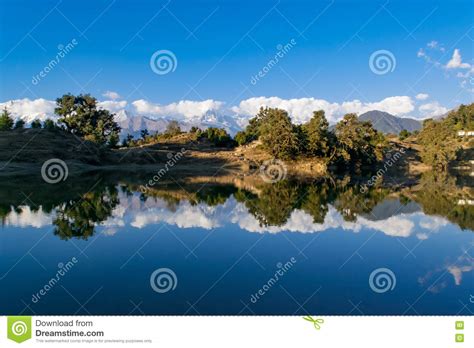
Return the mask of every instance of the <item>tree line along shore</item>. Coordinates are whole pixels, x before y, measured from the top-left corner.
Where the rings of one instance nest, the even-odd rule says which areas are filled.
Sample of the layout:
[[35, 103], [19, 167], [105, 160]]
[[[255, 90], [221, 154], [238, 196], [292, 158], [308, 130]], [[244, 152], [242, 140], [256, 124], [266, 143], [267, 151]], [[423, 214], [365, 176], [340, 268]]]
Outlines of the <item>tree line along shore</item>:
[[[355, 113], [347, 114], [331, 128], [323, 110], [316, 110], [308, 122], [294, 125], [287, 111], [276, 108], [261, 108], [255, 117], [251, 118], [246, 128], [232, 136], [223, 128], [210, 127], [206, 129], [194, 127], [184, 133], [177, 121], [169, 121], [165, 131], [152, 134], [146, 129], [141, 130], [140, 137], [135, 138], [131, 135], [125, 135], [120, 142], [121, 129], [110, 111], [98, 108], [97, 99], [88, 94], [75, 95], [66, 94], [56, 100], [55, 113], [58, 117], [56, 122], [50, 119], [43, 121], [35, 120], [29, 125], [31, 129], [42, 129], [57, 134], [69, 134], [90, 144], [104, 157], [114, 152], [158, 145], [162, 143], [172, 143], [177, 139], [184, 139], [195, 144], [206, 144], [216, 151], [230, 151], [256, 143], [259, 149], [275, 159], [290, 162], [318, 161], [326, 166], [349, 168], [357, 168], [379, 165], [402, 143], [417, 151], [421, 160], [424, 164], [446, 170], [453, 161], [471, 161], [474, 138], [468, 135], [474, 128], [474, 104], [462, 105], [441, 119], [430, 119], [424, 120], [422, 129], [413, 133], [403, 130], [397, 135], [387, 135], [376, 130], [371, 122], [359, 120]], [[7, 132], [21, 132], [26, 126], [23, 120], [19, 119], [15, 121], [6, 106], [0, 114], [0, 138], [6, 136]]]

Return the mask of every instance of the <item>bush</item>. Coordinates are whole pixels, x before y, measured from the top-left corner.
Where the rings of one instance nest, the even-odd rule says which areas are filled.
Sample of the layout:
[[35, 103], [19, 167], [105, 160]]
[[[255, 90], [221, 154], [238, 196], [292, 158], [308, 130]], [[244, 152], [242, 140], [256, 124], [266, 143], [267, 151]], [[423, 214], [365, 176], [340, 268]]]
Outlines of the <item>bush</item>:
[[221, 128], [210, 127], [203, 131], [198, 131], [198, 139], [207, 139], [216, 146], [223, 147], [230, 147], [235, 145], [234, 140], [230, 136], [225, 129]]
[[44, 121], [43, 128], [49, 130], [54, 130], [58, 128], [53, 120], [49, 119], [47, 119]]
[[42, 127], [41, 121], [36, 119], [37, 120], [34, 120], [31, 124], [31, 128], [36, 129], [41, 129]]
[[399, 133], [399, 139], [402, 140], [406, 139], [407, 137], [411, 136], [411, 134], [408, 130], [404, 129]]
[[13, 127], [15, 129], [23, 129], [25, 125], [25, 123], [22, 119], [18, 119], [15, 123]]

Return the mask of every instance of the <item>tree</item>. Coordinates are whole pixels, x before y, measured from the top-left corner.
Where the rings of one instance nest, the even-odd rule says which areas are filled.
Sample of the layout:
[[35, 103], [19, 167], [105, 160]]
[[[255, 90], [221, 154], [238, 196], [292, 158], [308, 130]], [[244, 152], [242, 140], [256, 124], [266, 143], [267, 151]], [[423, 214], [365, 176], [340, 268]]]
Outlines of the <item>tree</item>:
[[402, 140], [403, 140], [410, 136], [411, 134], [408, 130], [404, 129], [399, 133], [399, 139]]
[[12, 129], [14, 122], [9, 111], [8, 110], [6, 106], [5, 106], [1, 114], [0, 115], [0, 130], [2, 130], [3, 131]]
[[31, 122], [31, 128], [34, 129], [41, 129], [42, 127], [41, 121], [37, 119], [35, 119], [35, 120]]
[[239, 146], [247, 144], [249, 142], [249, 138], [246, 132], [244, 131], [240, 131], [238, 132], [237, 132], [234, 138], [234, 139], [237, 143]]
[[275, 158], [288, 159], [295, 157], [299, 151], [297, 134], [295, 134], [293, 126], [287, 112], [280, 109], [265, 109], [263, 117], [258, 122], [259, 124], [257, 133], [259, 134], [263, 145]]
[[56, 125], [53, 120], [52, 120], [48, 118], [44, 121], [43, 128], [49, 130], [53, 130], [57, 128]]
[[325, 112], [322, 110], [313, 112], [313, 116], [308, 123], [304, 124], [303, 128], [306, 134], [307, 143], [306, 145], [308, 154], [314, 156], [324, 157], [328, 154], [329, 150], [329, 124], [325, 116]]
[[384, 152], [386, 148], [386, 140], [382, 133], [377, 132], [372, 126], [370, 122], [360, 122], [356, 114], [346, 114], [342, 120], [336, 124], [335, 132], [337, 139], [339, 155], [344, 161], [359, 164], [373, 164], [377, 161], [382, 160]]
[[113, 145], [118, 138], [121, 129], [114, 120], [115, 115], [106, 110], [97, 108], [97, 100], [88, 94], [75, 96], [70, 94], [66, 94], [56, 100], [57, 106], [55, 109], [55, 113], [60, 116], [59, 122], [65, 125], [67, 131], [101, 145]]
[[181, 129], [178, 122], [175, 120], [171, 120], [167, 125], [165, 132], [167, 134], [173, 136], [181, 133]]
[[18, 119], [15, 123], [13, 127], [15, 129], [23, 129], [25, 125], [25, 123], [22, 119]]
[[145, 139], [149, 136], [149, 132], [148, 129], [142, 129], [140, 133], [141, 138], [144, 140], [147, 140]]
[[132, 145], [132, 142], [134, 138], [134, 136], [130, 134], [126, 134], [128, 135], [122, 140], [122, 146], [124, 147], [128, 147]]
[[468, 143], [469, 137], [458, 136], [458, 131], [462, 130], [469, 131], [474, 128], [474, 103], [469, 105], [461, 105], [458, 109], [451, 112], [443, 119], [439, 120], [428, 119], [423, 122], [423, 127], [417, 136], [417, 140], [421, 146], [421, 157], [424, 163], [445, 169], [447, 169], [451, 161], [459, 159], [461, 154], [465, 152], [470, 147]]
[[205, 138], [207, 139], [216, 146], [231, 146], [235, 145], [233, 140], [230, 136], [225, 129], [221, 128], [210, 127], [206, 129], [206, 130], [198, 132], [198, 139], [202, 139]]

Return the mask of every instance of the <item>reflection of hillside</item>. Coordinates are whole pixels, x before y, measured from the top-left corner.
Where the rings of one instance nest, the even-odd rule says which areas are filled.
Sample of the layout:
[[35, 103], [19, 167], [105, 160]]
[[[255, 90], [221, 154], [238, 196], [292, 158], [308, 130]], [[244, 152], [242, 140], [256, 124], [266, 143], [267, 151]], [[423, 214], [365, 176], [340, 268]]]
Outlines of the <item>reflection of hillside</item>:
[[375, 221], [388, 219], [390, 217], [394, 215], [403, 214], [410, 214], [415, 213], [421, 210], [420, 206], [416, 203], [412, 201], [407, 202], [401, 199], [394, 197], [389, 197], [375, 205], [369, 214], [365, 213], [361, 214], [361, 215], [370, 220], [375, 220]]
[[460, 187], [456, 186], [457, 177], [449, 176], [444, 173], [434, 174], [436, 173], [424, 173], [414, 195], [414, 199], [419, 203], [426, 214], [443, 216], [452, 222], [458, 225], [463, 229], [467, 229], [474, 230], [474, 206], [470, 205], [461, 205], [457, 203], [461, 200], [465, 200], [472, 196], [472, 188], [466, 187]]

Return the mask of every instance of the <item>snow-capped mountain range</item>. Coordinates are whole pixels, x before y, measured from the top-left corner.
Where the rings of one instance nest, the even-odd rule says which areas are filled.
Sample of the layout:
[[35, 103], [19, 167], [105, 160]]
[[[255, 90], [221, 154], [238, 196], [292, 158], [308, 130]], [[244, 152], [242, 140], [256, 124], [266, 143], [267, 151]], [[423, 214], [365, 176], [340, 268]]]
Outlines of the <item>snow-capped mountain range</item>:
[[[107, 102], [99, 102], [99, 106], [109, 110], [115, 114], [115, 119], [119, 124], [122, 129], [122, 135], [131, 134], [135, 136], [139, 134], [142, 129], [148, 129], [150, 133], [161, 132], [165, 130], [169, 122], [173, 120], [177, 120], [183, 130], [188, 130], [194, 126], [204, 129], [210, 127], [215, 127], [224, 128], [232, 135], [245, 127], [250, 116], [243, 115], [239, 115], [230, 110], [223, 110], [209, 109], [199, 115], [199, 110], [196, 115], [184, 115], [178, 112], [172, 113], [165, 115], [153, 115], [153, 113], [140, 113], [132, 108], [117, 108]], [[14, 119], [22, 119], [26, 124], [30, 124], [34, 120], [44, 121], [47, 119], [58, 120], [58, 116], [54, 113], [55, 103], [44, 99], [37, 99], [33, 101], [23, 99], [0, 103], [1, 108], [6, 107]]]
[[[223, 102], [210, 99], [201, 101], [183, 100], [168, 104], [157, 104], [142, 99], [129, 102], [125, 100], [110, 99], [98, 102], [98, 106], [108, 110], [116, 115], [116, 119], [122, 128], [122, 135], [130, 134], [135, 135], [139, 134], [142, 129], [148, 129], [150, 133], [163, 131], [171, 120], [177, 120], [183, 130], [187, 130], [194, 126], [201, 128], [216, 127], [224, 128], [232, 135], [246, 126], [248, 122], [258, 111], [260, 107], [265, 106], [287, 110], [294, 123], [299, 124], [306, 122], [311, 118], [315, 110], [324, 110], [330, 124], [335, 124], [347, 113], [353, 112], [360, 115], [369, 111], [378, 110], [401, 120], [411, 116], [417, 120], [434, 117], [449, 110], [435, 102], [419, 105], [420, 101], [408, 96], [396, 96], [386, 98], [376, 102], [363, 102], [359, 100], [348, 101], [341, 103], [330, 102], [326, 100], [313, 98], [284, 99], [277, 97], [255, 97], [243, 100], [235, 105], [227, 105]], [[47, 119], [57, 120], [54, 110], [56, 106], [56, 101], [40, 98], [32, 100], [25, 98], [0, 103], [0, 108], [6, 107], [16, 120], [20, 118], [29, 124], [36, 119], [43, 121]]]

